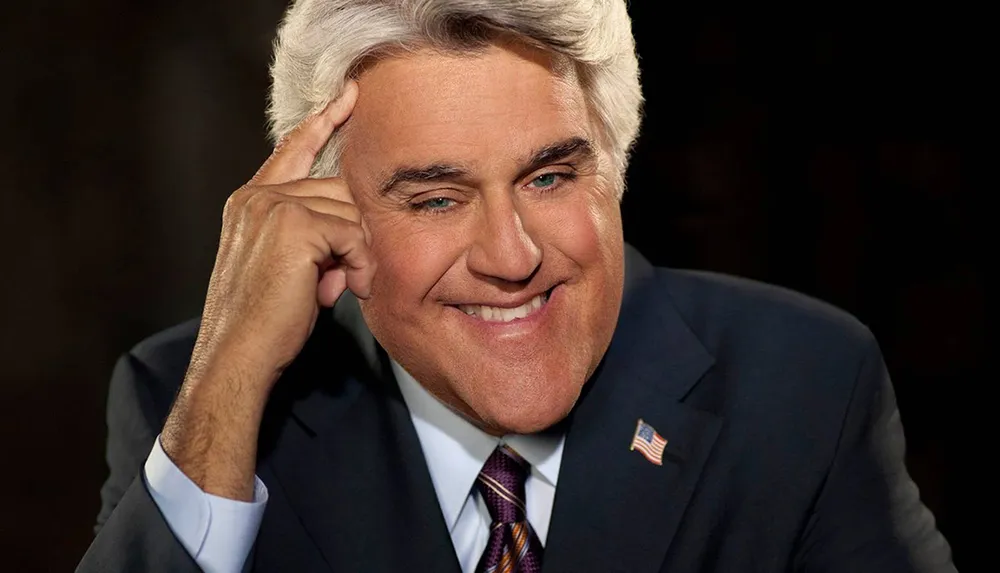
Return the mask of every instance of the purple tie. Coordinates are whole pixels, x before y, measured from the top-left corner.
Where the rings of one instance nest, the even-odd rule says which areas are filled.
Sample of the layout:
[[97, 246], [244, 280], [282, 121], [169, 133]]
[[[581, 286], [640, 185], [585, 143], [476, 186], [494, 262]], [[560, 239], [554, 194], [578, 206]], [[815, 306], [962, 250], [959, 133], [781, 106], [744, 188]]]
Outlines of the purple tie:
[[504, 445], [497, 447], [485, 463], [477, 479], [477, 485], [492, 518], [488, 543], [477, 568], [477, 573], [540, 573], [542, 560], [542, 545], [527, 521], [525, 506], [525, 481], [530, 470], [529, 464], [515, 452]]

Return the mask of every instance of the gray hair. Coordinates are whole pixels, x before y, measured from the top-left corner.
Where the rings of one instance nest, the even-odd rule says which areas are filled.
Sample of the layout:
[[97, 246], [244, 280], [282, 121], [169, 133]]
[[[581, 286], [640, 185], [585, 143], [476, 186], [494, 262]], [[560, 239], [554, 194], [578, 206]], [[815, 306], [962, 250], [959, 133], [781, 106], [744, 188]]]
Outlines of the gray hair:
[[[310, 113], [318, 112], [341, 93], [347, 79], [357, 73], [366, 60], [396, 51], [431, 47], [460, 52], [474, 52], [481, 49], [499, 34], [511, 34], [531, 44], [564, 57], [572, 63], [591, 112], [599, 122], [604, 144], [614, 163], [617, 188], [620, 197], [629, 154], [638, 133], [643, 100], [639, 80], [639, 71], [626, 0], [296, 0], [287, 12], [278, 32], [271, 72], [273, 81], [268, 112], [271, 136], [277, 142]], [[312, 175], [319, 177], [338, 175], [342, 140], [335, 133], [313, 164]]]

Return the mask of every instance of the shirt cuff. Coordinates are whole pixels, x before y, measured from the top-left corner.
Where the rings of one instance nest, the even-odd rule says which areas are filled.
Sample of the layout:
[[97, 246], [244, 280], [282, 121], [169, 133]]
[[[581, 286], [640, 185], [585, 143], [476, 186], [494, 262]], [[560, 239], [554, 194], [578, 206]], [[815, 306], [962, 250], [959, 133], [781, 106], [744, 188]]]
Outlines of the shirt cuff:
[[178, 468], [163, 451], [158, 436], [144, 466], [144, 479], [153, 499], [171, 530], [201, 569], [208, 573], [240, 573], [250, 552], [257, 535], [268, 497], [267, 488], [258, 477], [254, 476], [254, 496], [252, 502], [238, 501], [205, 493]]

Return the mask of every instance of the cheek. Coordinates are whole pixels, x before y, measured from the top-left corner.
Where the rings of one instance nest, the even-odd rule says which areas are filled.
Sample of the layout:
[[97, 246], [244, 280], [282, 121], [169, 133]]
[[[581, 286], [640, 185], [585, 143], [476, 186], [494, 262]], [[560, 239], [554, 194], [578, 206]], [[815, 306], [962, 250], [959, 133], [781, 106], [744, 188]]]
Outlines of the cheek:
[[456, 257], [456, 241], [440, 232], [432, 232], [427, 228], [414, 225], [411, 217], [399, 214], [380, 215], [365, 217], [372, 237], [372, 253], [378, 265], [374, 279], [372, 303], [393, 308], [398, 312], [407, 306], [423, 300], [453, 264]]
[[624, 248], [623, 232], [619, 200], [603, 195], [589, 205], [590, 217], [594, 224], [595, 233], [592, 240], [596, 243], [593, 247], [594, 252], [599, 253], [599, 257], [603, 263], [607, 264], [607, 270], [614, 274], [621, 275], [622, 271]]
[[620, 258], [623, 247], [620, 210], [618, 202], [602, 193], [592, 192], [583, 200], [578, 196], [548, 207], [539, 219], [537, 226], [551, 244], [559, 251], [585, 270], [596, 264], [605, 265], [609, 260]]
[[575, 341], [575, 347], [596, 353], [586, 359], [602, 355], [613, 333], [621, 303], [624, 275], [624, 245], [619, 202], [608, 195], [596, 192], [588, 195], [587, 200], [579, 200], [560, 209], [560, 214], [552, 219], [550, 241], [577, 269], [576, 277], [567, 283], [576, 286], [569, 290], [575, 323], [571, 328], [572, 332], [581, 337]]

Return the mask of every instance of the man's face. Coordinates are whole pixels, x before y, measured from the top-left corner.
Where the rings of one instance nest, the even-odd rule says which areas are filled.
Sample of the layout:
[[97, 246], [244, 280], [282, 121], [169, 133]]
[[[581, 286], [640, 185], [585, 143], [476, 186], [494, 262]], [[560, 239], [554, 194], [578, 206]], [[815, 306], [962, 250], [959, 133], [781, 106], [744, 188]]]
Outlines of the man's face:
[[366, 70], [359, 79], [360, 96], [347, 127], [342, 170], [371, 233], [373, 253], [378, 263], [370, 299], [361, 302], [365, 319], [380, 344], [431, 393], [491, 433], [531, 433], [553, 425], [568, 414], [610, 343], [621, 303], [623, 279], [623, 244], [620, 214], [611, 164], [573, 72], [554, 72], [553, 60], [541, 51], [505, 42], [474, 56], [424, 51], [385, 59]]

